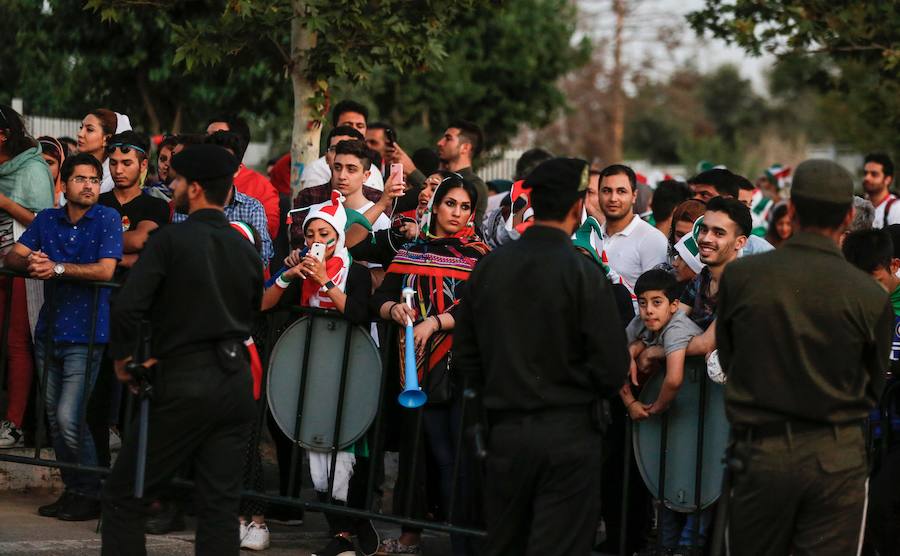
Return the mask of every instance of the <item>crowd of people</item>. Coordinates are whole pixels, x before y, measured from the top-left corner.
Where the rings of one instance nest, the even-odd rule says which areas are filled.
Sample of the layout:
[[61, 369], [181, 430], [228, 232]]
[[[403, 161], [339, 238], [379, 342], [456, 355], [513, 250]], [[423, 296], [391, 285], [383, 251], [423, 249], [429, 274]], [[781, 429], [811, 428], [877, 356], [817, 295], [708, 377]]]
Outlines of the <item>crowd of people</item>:
[[[58, 461], [108, 467], [124, 423], [125, 380], [112, 361], [127, 356], [116, 342], [118, 289], [93, 283], [117, 282], [130, 305], [151, 294], [128, 279], [177, 280], [182, 292], [218, 287], [158, 268], [164, 229], [196, 221], [187, 211], [202, 199], [207, 182], [222, 183], [224, 214], [234, 233], [250, 244], [265, 282], [254, 318], [284, 307], [329, 309], [366, 328], [388, 356], [384, 446], [399, 453], [399, 478], [393, 495], [393, 513], [488, 528], [487, 553], [582, 553], [594, 546], [616, 553], [621, 539], [630, 553], [703, 554], [716, 506], [689, 515], [673, 510], [631, 474], [628, 526], [620, 540], [622, 473], [619, 454], [628, 449], [624, 423], [656, 419], [677, 404], [689, 361], [700, 361], [714, 383], [728, 384], [733, 372], [743, 399], [726, 398], [733, 429], [759, 435], [762, 423], [735, 408], [742, 404], [767, 406], [735, 371], [761, 355], [747, 352], [738, 339], [753, 334], [748, 323], [794, 337], [823, 334], [806, 304], [765, 304], [773, 320], [766, 326], [744, 305], [751, 293], [735, 294], [747, 280], [764, 283], [781, 276], [789, 254], [820, 296], [837, 295], [816, 285], [828, 264], [804, 258], [811, 249], [844, 254], [839, 276], [852, 281], [851, 264], [872, 278], [851, 286], [848, 312], [891, 303], [890, 319], [857, 318], [868, 339], [848, 351], [874, 346], [866, 370], [848, 355], [844, 377], [830, 383], [834, 404], [781, 416], [802, 423], [827, 422], [845, 450], [857, 449], [837, 428], [865, 417], [888, 428], [875, 405], [900, 356], [900, 208], [892, 191], [894, 168], [889, 155], [866, 155], [861, 195], [853, 196], [852, 179], [818, 160], [799, 165], [791, 188], [788, 170], [776, 165], [754, 182], [723, 167], [704, 167], [686, 181], [667, 177], [653, 184], [624, 163], [598, 167], [533, 148], [518, 159], [511, 185], [486, 184], [473, 169], [485, 143], [480, 126], [465, 120], [450, 122], [435, 145], [406, 153], [390, 124], [370, 122], [366, 106], [348, 99], [334, 106], [322, 157], [304, 167], [293, 188], [289, 153], [271, 160], [265, 176], [241, 163], [251, 140], [247, 122], [233, 115], [211, 117], [203, 133], [166, 136], [155, 144], [124, 115], [102, 107], [84, 115], [77, 139], [30, 136], [22, 116], [0, 104], [0, 249], [4, 267], [20, 273], [0, 276], [0, 319], [6, 320], [7, 404], [0, 430], [0, 448], [24, 447], [33, 392], [37, 387]], [[509, 425], [558, 398], [589, 404], [604, 397], [602, 452], [577, 454], [579, 485], [548, 485], [570, 494], [568, 513], [530, 511], [501, 485], [517, 462], [498, 457], [518, 436], [534, 445], [544, 441]], [[847, 477], [833, 496], [846, 502], [807, 508], [799, 497], [787, 520], [807, 520], [810, 536], [759, 536], [759, 542], [789, 547], [797, 554], [836, 553], [858, 545], [866, 495]], [[384, 466], [371, 458], [372, 430], [362, 440], [335, 455], [308, 449], [308, 469], [319, 502], [364, 509], [369, 466]], [[331, 536], [318, 554], [424, 554], [421, 529], [404, 526], [400, 537], [382, 540], [369, 520], [328, 513]], [[895, 494], [900, 465], [895, 452], [884, 452], [883, 462], [871, 476], [867, 544], [886, 556], [899, 545]], [[514, 349], [512, 341], [546, 347], [544, 354], [566, 353], [573, 341], [603, 355], [584, 363], [587, 383], [568, 390], [516, 375], [536, 364]], [[46, 517], [77, 521], [99, 518], [102, 483], [97, 474], [62, 468], [64, 491], [58, 500], [37, 510]], [[563, 322], [577, 317], [546, 306], [535, 312], [515, 278], [546, 271], [546, 289], [577, 295], [599, 314], [580, 313], [583, 338], [562, 337]], [[301, 513], [244, 499], [233, 519], [242, 549], [265, 550], [271, 544], [266, 519], [302, 518]], [[469, 387], [482, 391], [491, 447], [486, 473], [464, 445], [463, 391]], [[146, 532], [161, 533], [183, 528], [184, 501], [170, 489], [157, 489], [146, 499]], [[412, 322], [416, 371], [429, 399], [420, 417], [394, 403], [408, 373], [402, 329]], [[292, 441], [266, 419], [276, 448], [281, 496], [299, 496], [299, 481], [292, 481]], [[247, 489], [263, 490], [259, 437], [248, 435], [240, 483]], [[866, 464], [846, 456], [819, 461], [832, 480]], [[254, 400], [264, 388], [255, 335], [241, 340], [251, 355]], [[214, 174], [188, 160], [215, 160], [223, 152], [236, 162], [229, 175]], [[506, 379], [523, 406], [508, 406], [491, 391]], [[475, 554], [472, 539], [451, 534], [453, 555]], [[549, 526], [568, 531], [570, 542], [535, 538]], [[536, 254], [561, 240], [567, 251], [542, 262]], [[655, 399], [641, 398], [641, 390], [655, 375], [661, 386]], [[816, 219], [809, 215], [835, 206], [840, 218]], [[479, 368], [506, 365], [509, 377], [493, 375]], [[834, 238], [833, 245], [810, 239], [812, 231]], [[152, 338], [153, 350], [166, 351], [165, 336]], [[213, 255], [199, 251], [185, 269]], [[657, 541], [649, 540], [653, 515], [657, 515]], [[770, 389], [794, 392], [775, 377]], [[232, 275], [228, 287], [252, 287]], [[414, 291], [411, 305], [402, 300], [406, 288]], [[543, 465], [532, 453], [521, 461]], [[880, 339], [894, 334], [891, 350]], [[179, 323], [163, 323], [177, 336]]]

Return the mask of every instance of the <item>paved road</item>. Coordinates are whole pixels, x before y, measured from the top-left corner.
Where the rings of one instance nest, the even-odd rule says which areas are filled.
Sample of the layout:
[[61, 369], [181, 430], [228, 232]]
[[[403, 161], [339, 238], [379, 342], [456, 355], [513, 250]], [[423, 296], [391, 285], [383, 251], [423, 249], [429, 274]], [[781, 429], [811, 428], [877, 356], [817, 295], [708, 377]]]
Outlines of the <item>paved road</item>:
[[[0, 555], [35, 556], [83, 556], [100, 554], [100, 537], [97, 531], [97, 521], [74, 523], [39, 517], [36, 512], [37, 506], [51, 502], [56, 498], [52, 493], [43, 491], [0, 493]], [[261, 554], [268, 556], [309, 556], [313, 550], [323, 547], [327, 540], [327, 526], [321, 514], [307, 512], [303, 526], [289, 526], [270, 523], [272, 547]], [[153, 556], [185, 556], [194, 554], [193, 533], [193, 522], [189, 521], [189, 531], [162, 536], [147, 536], [148, 555]], [[449, 556], [449, 542], [445, 536], [427, 535], [425, 541], [427, 556]], [[378, 526], [382, 535], [398, 535], [399, 529]]]

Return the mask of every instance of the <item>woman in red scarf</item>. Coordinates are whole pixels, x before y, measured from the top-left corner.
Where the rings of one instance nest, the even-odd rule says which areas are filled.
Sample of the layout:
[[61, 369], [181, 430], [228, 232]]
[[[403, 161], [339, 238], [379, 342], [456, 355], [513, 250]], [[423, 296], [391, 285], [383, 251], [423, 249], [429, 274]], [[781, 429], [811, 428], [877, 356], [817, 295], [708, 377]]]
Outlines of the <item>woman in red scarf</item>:
[[[457, 174], [448, 173], [436, 188], [420, 224], [419, 239], [401, 247], [391, 261], [383, 284], [373, 295], [374, 306], [382, 319], [390, 319], [405, 327], [408, 316], [415, 323], [414, 334], [419, 381], [429, 398], [423, 416], [426, 445], [436, 461], [440, 478], [442, 504], [445, 512], [451, 497], [453, 465], [457, 448], [456, 443], [461, 416], [459, 403], [461, 393], [452, 371], [451, 354], [455, 322], [454, 312], [464, 292], [466, 281], [477, 263], [490, 250], [477, 235], [474, 226], [477, 191]], [[421, 532], [405, 528], [399, 539], [389, 539], [382, 544], [380, 553], [416, 553]], [[394, 496], [395, 511], [411, 513], [420, 518], [424, 516], [424, 498], [415, 496], [414, 508], [400, 508], [405, 497], [401, 491], [410, 488], [420, 490], [418, 485], [403, 484], [400, 480]], [[410, 477], [413, 439], [409, 439], [409, 445], [401, 446], [399, 477]], [[401, 291], [408, 287], [415, 291], [412, 308], [401, 302]], [[461, 539], [453, 538], [454, 554], [462, 551]], [[425, 481], [424, 472], [415, 472], [417, 484]], [[462, 507], [466, 503], [457, 496], [456, 508]], [[404, 377], [403, 358], [401, 354], [400, 378]], [[404, 351], [401, 338], [400, 353]]]

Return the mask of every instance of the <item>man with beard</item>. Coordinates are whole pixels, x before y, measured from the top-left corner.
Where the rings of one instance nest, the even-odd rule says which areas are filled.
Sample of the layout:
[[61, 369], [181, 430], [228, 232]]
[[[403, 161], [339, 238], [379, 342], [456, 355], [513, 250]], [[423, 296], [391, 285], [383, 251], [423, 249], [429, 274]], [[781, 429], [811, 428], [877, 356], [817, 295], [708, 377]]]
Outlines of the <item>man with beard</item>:
[[864, 166], [864, 176], [862, 184], [864, 192], [875, 208], [875, 217], [873, 223], [873, 228], [878, 229], [900, 223], [900, 203], [896, 203], [898, 197], [889, 191], [893, 181], [894, 168], [892, 160], [888, 155], [880, 153], [866, 155]]
[[[97, 466], [97, 456], [92, 436], [85, 425], [83, 407], [86, 396], [90, 396], [100, 367], [103, 349], [109, 338], [109, 288], [100, 288], [96, 295], [94, 287], [63, 279], [110, 281], [122, 253], [121, 221], [116, 211], [98, 204], [103, 168], [94, 156], [82, 153], [67, 159], [60, 170], [67, 202], [64, 207], [46, 209], [39, 214], [6, 256], [5, 266], [30, 273], [32, 278], [46, 281], [44, 288], [45, 302], [41, 310], [34, 336], [38, 376], [47, 377], [45, 400], [55, 454], [58, 461], [89, 466]], [[98, 499], [100, 481], [96, 474], [61, 469], [65, 490], [56, 502], [39, 508], [39, 515], [73, 521], [96, 519], [100, 515]]]
[[[257, 199], [249, 195], [241, 193], [233, 184], [229, 190], [224, 207], [225, 216], [230, 221], [240, 221], [252, 226], [259, 236], [261, 248], [260, 253], [262, 257], [264, 266], [267, 266], [274, 253], [274, 247], [268, 231], [266, 212], [262, 203]], [[219, 131], [206, 136], [202, 142], [223, 148], [236, 158], [240, 155], [241, 138], [233, 132]], [[172, 218], [173, 222], [183, 222], [187, 220], [186, 206], [181, 211], [175, 203], [175, 213]], [[182, 151], [176, 149], [176, 155]]]
[[[151, 238], [118, 297], [112, 316], [112, 341], [109, 349], [119, 381], [133, 386], [133, 377], [126, 367], [142, 339], [141, 321], [149, 318], [153, 352], [142, 364], [152, 372], [154, 396], [150, 406], [145, 485], [146, 498], [151, 500], [184, 464], [194, 462], [198, 523], [196, 537], [196, 554], [237, 556], [239, 545], [237, 516], [246, 439], [255, 414], [249, 358], [244, 342], [260, 307], [263, 289], [262, 266], [255, 248], [230, 226], [223, 207], [233, 190], [233, 179], [239, 161], [223, 147], [208, 144], [189, 146], [173, 157], [173, 200], [177, 211], [190, 214], [183, 224], [163, 228]], [[137, 425], [135, 421], [103, 490], [103, 555], [146, 555], [143, 520], [147, 502], [133, 497], [135, 468], [138, 462]]]
[[[635, 173], [630, 167], [616, 164], [603, 169], [600, 174], [599, 189], [600, 208], [605, 218], [605, 222], [602, 227], [603, 248], [609, 259], [609, 265], [624, 281], [631, 293], [638, 277], [645, 272], [666, 261], [668, 252], [668, 241], [661, 232], [634, 214], [634, 206], [637, 196], [637, 182]], [[636, 299], [632, 299], [636, 309]]]
[[719, 283], [726, 266], [737, 258], [746, 244], [752, 228], [752, 221], [747, 207], [736, 198], [714, 197], [708, 203], [706, 212], [698, 227], [699, 260], [706, 265], [687, 288], [681, 298], [680, 308], [686, 312], [697, 325], [706, 331], [715, 318]]
[[[442, 168], [459, 174], [467, 182], [471, 183], [475, 186], [478, 193], [475, 222], [476, 228], [480, 229], [487, 207], [487, 201], [489, 194], [486, 184], [472, 169], [473, 160], [481, 153], [484, 141], [483, 133], [479, 126], [466, 120], [458, 120], [451, 123], [437, 143], [438, 153]], [[421, 188], [427, 176], [417, 169], [411, 158], [395, 142], [393, 157], [393, 162], [403, 164], [407, 180], [411, 184], [416, 188]]]
[[588, 555], [600, 516], [600, 470], [606, 425], [605, 400], [620, 383], [629, 365], [625, 334], [611, 289], [599, 265], [573, 249], [571, 237], [581, 223], [584, 196], [588, 183], [588, 165], [584, 160], [557, 158], [541, 163], [527, 178], [536, 222], [517, 240], [502, 246], [481, 261], [469, 279], [467, 295], [457, 309], [453, 351], [455, 371], [481, 394], [489, 428], [486, 468], [485, 509], [488, 534], [484, 554], [495, 556], [534, 554]]

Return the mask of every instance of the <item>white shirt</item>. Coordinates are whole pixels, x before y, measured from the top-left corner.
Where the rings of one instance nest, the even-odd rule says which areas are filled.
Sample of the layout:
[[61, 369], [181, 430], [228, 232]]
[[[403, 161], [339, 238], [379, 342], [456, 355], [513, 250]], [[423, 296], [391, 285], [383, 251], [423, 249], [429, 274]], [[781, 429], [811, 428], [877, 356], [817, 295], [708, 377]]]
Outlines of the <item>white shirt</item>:
[[880, 229], [885, 227], [885, 211], [889, 203], [891, 203], [890, 211], [887, 217], [887, 225], [900, 224], [900, 200], [893, 194], [889, 194], [879, 205], [875, 207], [875, 211], [873, 223], [873, 229]]
[[[383, 213], [381, 213], [372, 226], [372, 232], [377, 232], [391, 227], [391, 219]], [[375, 341], [376, 345], [380, 347], [377, 326], [374, 321], [370, 326], [370, 334]], [[372, 207], [374, 203], [368, 200], [365, 204], [354, 210], [364, 215], [364, 213]], [[363, 265], [370, 269], [378, 269], [382, 268], [382, 265], [366, 262], [362, 262]]]
[[[377, 232], [391, 227], [391, 220], [387, 215], [382, 212], [372, 226], [372, 231]], [[365, 204], [354, 210], [362, 215], [372, 207], [374, 206], [374, 202], [367, 200]]]
[[[328, 165], [324, 156], [318, 159], [304, 168], [300, 178], [300, 190], [310, 187], [322, 185], [330, 182], [332, 175], [331, 169]], [[376, 166], [372, 165], [370, 169], [371, 174], [364, 184], [383, 192], [384, 187], [383, 178], [381, 172]]]
[[601, 227], [603, 248], [608, 258], [609, 265], [625, 282], [627, 287], [632, 291], [639, 276], [643, 273], [662, 263], [667, 262], [668, 248], [668, 242], [664, 234], [634, 214], [628, 226], [621, 231], [611, 236], [607, 235], [605, 222]]
[[101, 183], [100, 194], [105, 193], [110, 191], [114, 189], [115, 184], [111, 176], [111, 173], [109, 167], [109, 159], [108, 157], [102, 162], [103, 174]]

